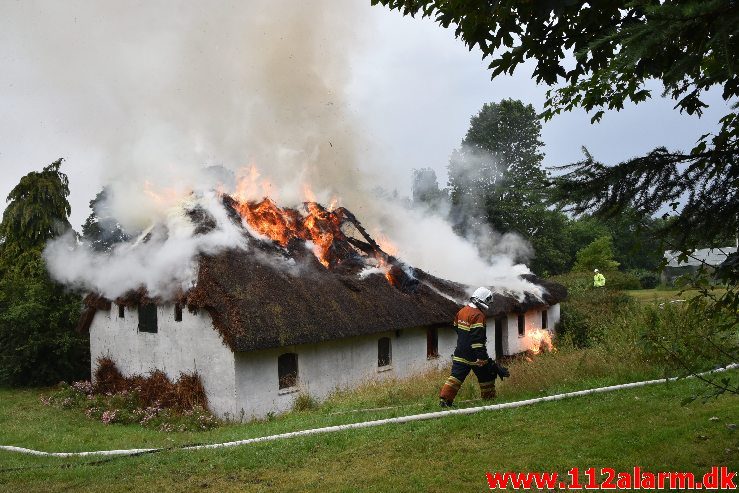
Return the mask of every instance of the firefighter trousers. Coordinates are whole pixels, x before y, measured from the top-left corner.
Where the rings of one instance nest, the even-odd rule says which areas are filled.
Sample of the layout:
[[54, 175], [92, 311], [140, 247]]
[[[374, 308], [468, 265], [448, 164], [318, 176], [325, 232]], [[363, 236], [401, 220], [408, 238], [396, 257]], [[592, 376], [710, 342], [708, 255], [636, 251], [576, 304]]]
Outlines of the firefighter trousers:
[[440, 398], [445, 400], [449, 403], [453, 402], [462, 384], [471, 370], [476, 374], [479, 384], [482, 399], [492, 399], [496, 397], [495, 382], [496, 375], [493, 368], [492, 360], [490, 359], [482, 366], [478, 366], [468, 363], [461, 362], [454, 359], [452, 365], [451, 374], [446, 381], [440, 392]]

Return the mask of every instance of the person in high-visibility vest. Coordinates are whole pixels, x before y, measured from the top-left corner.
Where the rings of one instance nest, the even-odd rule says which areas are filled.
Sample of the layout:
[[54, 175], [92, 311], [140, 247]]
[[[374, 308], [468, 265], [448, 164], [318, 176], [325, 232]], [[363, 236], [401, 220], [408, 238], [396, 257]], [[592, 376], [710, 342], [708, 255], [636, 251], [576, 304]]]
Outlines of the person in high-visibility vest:
[[596, 269], [594, 271], [594, 279], [593, 283], [594, 287], [604, 287], [605, 285], [606, 280], [603, 274], [598, 271], [600, 270]]

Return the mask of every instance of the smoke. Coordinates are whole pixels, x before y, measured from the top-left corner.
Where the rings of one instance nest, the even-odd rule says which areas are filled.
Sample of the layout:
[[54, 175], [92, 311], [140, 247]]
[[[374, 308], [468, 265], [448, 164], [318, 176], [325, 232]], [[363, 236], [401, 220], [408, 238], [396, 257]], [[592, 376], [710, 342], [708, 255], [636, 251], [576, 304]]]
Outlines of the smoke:
[[358, 2], [267, 0], [173, 3], [158, 1], [127, 4], [73, 0], [66, 2], [16, 2], [2, 7], [11, 21], [4, 23], [3, 42], [16, 43], [12, 50], [27, 59], [26, 93], [38, 104], [54, 107], [60, 124], [74, 129], [78, 147], [92, 148], [110, 192], [105, 208], [131, 237], [163, 224], [162, 234], [153, 229], [148, 242], [116, 247], [110, 255], [96, 253], [67, 239], [52, 243], [45, 253], [51, 274], [60, 281], [113, 296], [142, 285], [155, 295], [166, 295], [191, 283], [196, 255], [228, 247], [248, 247], [223, 223], [212, 233], [192, 237], [192, 226], [181, 220], [184, 202], [195, 196], [208, 205], [208, 189], [240, 193], [241, 199], [260, 199], [267, 194], [281, 206], [293, 206], [308, 198], [327, 203], [335, 198], [356, 214], [372, 234], [386, 235], [404, 261], [437, 275], [470, 284], [497, 284], [516, 291], [533, 286], [522, 286], [516, 275], [526, 269], [511, 260], [521, 248], [515, 239], [478, 231], [491, 246], [482, 257], [476, 243], [461, 239], [440, 216], [410, 209], [397, 200], [378, 200], [371, 190], [385, 182], [368, 169], [360, 169], [362, 149], [368, 149], [360, 117], [354, 113], [346, 91], [352, 81], [352, 61], [361, 55], [367, 40], [378, 34], [358, 12]]
[[[50, 271], [58, 281], [79, 289], [98, 292], [111, 300], [144, 286], [150, 296], [169, 299], [193, 286], [197, 276], [196, 256], [201, 253], [214, 254], [226, 248], [247, 248], [246, 240], [241, 231], [228, 217], [219, 196], [211, 191], [201, 196], [191, 195], [172, 207], [164, 219], [145, 231], [134, 242], [117, 244], [109, 253], [94, 252], [88, 244], [78, 244], [74, 235], [70, 233], [48, 244], [44, 253]], [[199, 209], [205, 210], [214, 223], [213, 229], [196, 235], [195, 226], [186, 212]]]

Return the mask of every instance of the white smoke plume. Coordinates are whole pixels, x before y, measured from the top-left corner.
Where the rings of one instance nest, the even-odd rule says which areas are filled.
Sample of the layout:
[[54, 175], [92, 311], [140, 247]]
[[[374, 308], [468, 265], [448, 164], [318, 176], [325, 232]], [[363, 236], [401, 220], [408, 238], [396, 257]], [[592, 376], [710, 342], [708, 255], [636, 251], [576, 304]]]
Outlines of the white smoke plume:
[[[503, 238], [493, 258], [482, 258], [473, 244], [455, 235], [450, 225], [436, 216], [409, 209], [392, 200], [380, 201], [370, 191], [383, 180], [360, 166], [359, 151], [367, 148], [360, 116], [353, 113], [347, 96], [353, 59], [361, 55], [365, 39], [377, 34], [357, 12], [356, 2], [273, 0], [202, 2], [146, 2], [133, 5], [110, 1], [92, 2], [73, 0], [61, 3], [27, 1], [3, 6], [10, 19], [2, 40], [14, 43], [29, 61], [28, 91], [41, 105], [53, 99], [66, 125], [75, 127], [81, 146], [93, 147], [111, 192], [107, 207], [128, 233], [138, 233], [163, 223], [167, 236], [152, 236], [145, 245], [117, 247], [109, 257], [63, 240], [50, 245], [46, 253], [51, 274], [60, 281], [113, 296], [142, 285], [155, 295], [165, 295], [192, 282], [196, 254], [228, 247], [246, 247], [225, 224], [215, 233], [193, 238], [190, 225], [179, 219], [183, 199], [206, 196], [210, 188], [241, 192], [241, 198], [260, 199], [267, 194], [281, 206], [293, 206], [308, 198], [327, 203], [336, 197], [361, 220], [372, 234], [385, 235], [401, 259], [433, 274], [469, 284], [497, 285], [515, 291], [534, 288], [516, 277], [525, 267], [513, 264], [509, 241]], [[205, 169], [216, 164], [232, 170], [236, 178], [249, 177], [247, 188], [235, 186], [222, 176], [216, 179]]]
[[[247, 248], [246, 240], [241, 231], [228, 217], [219, 196], [211, 191], [201, 196], [191, 195], [169, 208], [166, 217], [141, 233], [134, 242], [117, 244], [109, 253], [93, 252], [88, 245], [78, 243], [71, 233], [47, 245], [45, 257], [51, 272], [57, 280], [75, 288], [97, 292], [110, 299], [114, 299], [132, 290], [145, 286], [150, 296], [168, 299], [191, 288], [197, 277], [196, 254], [214, 254], [226, 248]], [[200, 208], [206, 211], [215, 222], [214, 229], [197, 235], [194, 227], [185, 211]]]

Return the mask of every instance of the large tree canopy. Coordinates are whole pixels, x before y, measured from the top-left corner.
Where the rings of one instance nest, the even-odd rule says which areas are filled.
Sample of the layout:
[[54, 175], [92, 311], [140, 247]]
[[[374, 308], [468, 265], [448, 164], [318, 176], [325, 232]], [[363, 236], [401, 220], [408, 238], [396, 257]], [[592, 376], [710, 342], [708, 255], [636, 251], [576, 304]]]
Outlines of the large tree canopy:
[[[578, 106], [594, 112], [593, 121], [599, 120], [607, 109], [621, 109], [626, 101], [641, 102], [652, 95], [645, 85], [648, 80], [661, 81], [665, 95], [674, 99], [678, 110], [700, 115], [706, 104], [702, 99], [706, 90], [720, 86], [724, 100], [730, 102], [739, 96], [739, 4], [732, 0], [646, 0], [558, 1], [548, 0], [524, 2], [513, 0], [371, 0], [407, 14], [432, 17], [444, 27], [456, 25], [456, 33], [470, 48], [477, 47], [489, 59], [493, 76], [512, 72], [527, 60], [535, 60], [534, 75], [537, 81], [551, 87], [543, 114], [545, 119]], [[721, 119], [719, 131], [714, 135], [696, 136], [697, 144], [687, 151], [671, 152], [659, 147], [645, 156], [627, 160], [613, 167], [603, 166], [590, 156], [564, 170], [566, 174], [555, 179], [559, 203], [574, 205], [574, 212], [590, 211], [603, 215], [615, 215], [633, 206], [640, 214], [652, 214], [662, 206], [674, 204], [678, 220], [664, 223], [679, 248], [689, 249], [698, 241], [724, 232], [737, 230], [739, 174], [739, 119], [734, 110]]]

